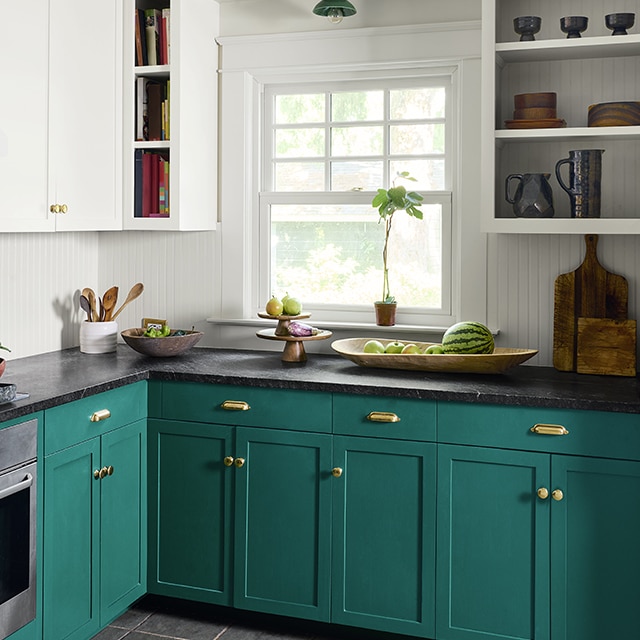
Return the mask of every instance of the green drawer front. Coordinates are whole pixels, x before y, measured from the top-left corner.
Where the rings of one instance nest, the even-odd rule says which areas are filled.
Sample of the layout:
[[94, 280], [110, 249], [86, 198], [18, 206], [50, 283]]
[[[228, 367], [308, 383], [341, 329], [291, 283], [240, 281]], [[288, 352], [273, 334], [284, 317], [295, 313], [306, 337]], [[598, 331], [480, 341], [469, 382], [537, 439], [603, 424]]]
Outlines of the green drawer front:
[[162, 396], [162, 417], [166, 419], [177, 419], [197, 422], [244, 426], [265, 427], [329, 433], [331, 429], [331, 395], [327, 393], [258, 388], [230, 385], [173, 382], [164, 384]]
[[[147, 405], [147, 391], [146, 382], [141, 381], [130, 385], [91, 396], [46, 410], [44, 424], [44, 451], [46, 455], [107, 432], [146, 417]], [[101, 415], [106, 416], [105, 409], [110, 414], [97, 421]]]
[[[640, 460], [640, 415], [632, 414], [589, 411], [438, 402], [438, 442], [464, 444], [523, 450], [625, 459]], [[542, 434], [531, 431], [537, 425]], [[568, 433], [560, 435], [562, 426]]]
[[434, 401], [402, 399], [378, 396], [359, 396], [335, 394], [333, 404], [334, 433], [338, 434], [424, 441], [434, 441], [436, 433], [436, 405]]

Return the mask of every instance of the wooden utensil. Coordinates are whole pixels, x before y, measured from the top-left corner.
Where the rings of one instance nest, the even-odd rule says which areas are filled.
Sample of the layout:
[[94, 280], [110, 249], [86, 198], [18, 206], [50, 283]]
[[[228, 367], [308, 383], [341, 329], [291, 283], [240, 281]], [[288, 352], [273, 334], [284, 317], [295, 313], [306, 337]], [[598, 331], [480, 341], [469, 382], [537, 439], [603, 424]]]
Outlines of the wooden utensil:
[[87, 299], [89, 303], [91, 310], [91, 320], [95, 322], [100, 320], [97, 308], [97, 298], [94, 291], [90, 288], [86, 287], [81, 292]]
[[122, 304], [112, 316], [112, 320], [115, 320], [125, 307], [127, 305], [132, 301], [141, 295], [144, 289], [143, 283], [136, 283], [130, 290], [125, 300]]
[[87, 316], [87, 321], [92, 323], [92, 313], [91, 306], [86, 296], [82, 295], [80, 297], [80, 306], [82, 310], [86, 312]]
[[627, 320], [628, 294], [628, 284], [623, 276], [611, 273], [601, 266], [597, 257], [597, 235], [585, 235], [586, 251], [583, 263], [574, 271], [556, 277], [554, 296], [554, 323], [553, 364], [556, 369], [563, 371], [578, 371], [578, 318], [607, 318], [613, 320]]
[[118, 286], [112, 286], [105, 292], [102, 299], [102, 303], [104, 310], [104, 321], [111, 321], [112, 314], [116, 304], [118, 295]]

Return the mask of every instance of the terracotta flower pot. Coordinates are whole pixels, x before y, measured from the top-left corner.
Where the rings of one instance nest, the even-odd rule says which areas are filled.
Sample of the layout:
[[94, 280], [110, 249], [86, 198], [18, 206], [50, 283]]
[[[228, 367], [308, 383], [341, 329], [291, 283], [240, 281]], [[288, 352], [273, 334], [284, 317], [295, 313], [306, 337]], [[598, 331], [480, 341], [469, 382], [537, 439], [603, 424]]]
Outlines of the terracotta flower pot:
[[1, 377], [5, 370], [6, 366], [6, 362], [4, 359], [0, 358], [0, 377]]
[[376, 315], [376, 324], [379, 326], [394, 326], [395, 322], [397, 303], [389, 303], [378, 302], [374, 303]]

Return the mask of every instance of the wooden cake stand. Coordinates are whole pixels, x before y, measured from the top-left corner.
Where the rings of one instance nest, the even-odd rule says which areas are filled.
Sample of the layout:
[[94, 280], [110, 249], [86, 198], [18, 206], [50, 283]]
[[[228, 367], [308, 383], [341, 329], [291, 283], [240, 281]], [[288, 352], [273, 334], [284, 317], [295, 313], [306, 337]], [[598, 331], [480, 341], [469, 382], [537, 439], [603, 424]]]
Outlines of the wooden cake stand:
[[256, 333], [258, 337], [263, 339], [284, 341], [285, 345], [282, 357], [282, 362], [304, 362], [308, 359], [304, 346], [304, 342], [309, 341], [326, 339], [332, 336], [332, 331], [319, 330], [316, 335], [299, 337], [289, 335], [288, 329], [289, 325], [292, 320], [305, 319], [310, 317], [310, 314], [302, 314], [294, 316], [281, 315], [279, 316], [271, 316], [265, 313], [258, 313], [259, 317], [266, 319], [279, 320], [275, 329], [267, 329], [261, 330]]

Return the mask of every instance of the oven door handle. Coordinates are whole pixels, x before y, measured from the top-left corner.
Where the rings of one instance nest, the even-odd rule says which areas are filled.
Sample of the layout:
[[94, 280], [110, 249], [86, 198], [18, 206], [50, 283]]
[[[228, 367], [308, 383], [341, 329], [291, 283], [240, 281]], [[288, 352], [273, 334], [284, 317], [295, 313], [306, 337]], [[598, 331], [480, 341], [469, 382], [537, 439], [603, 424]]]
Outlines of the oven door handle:
[[0, 500], [3, 499], [20, 491], [29, 488], [33, 483], [33, 477], [31, 474], [27, 473], [24, 480], [6, 488], [0, 491]]

